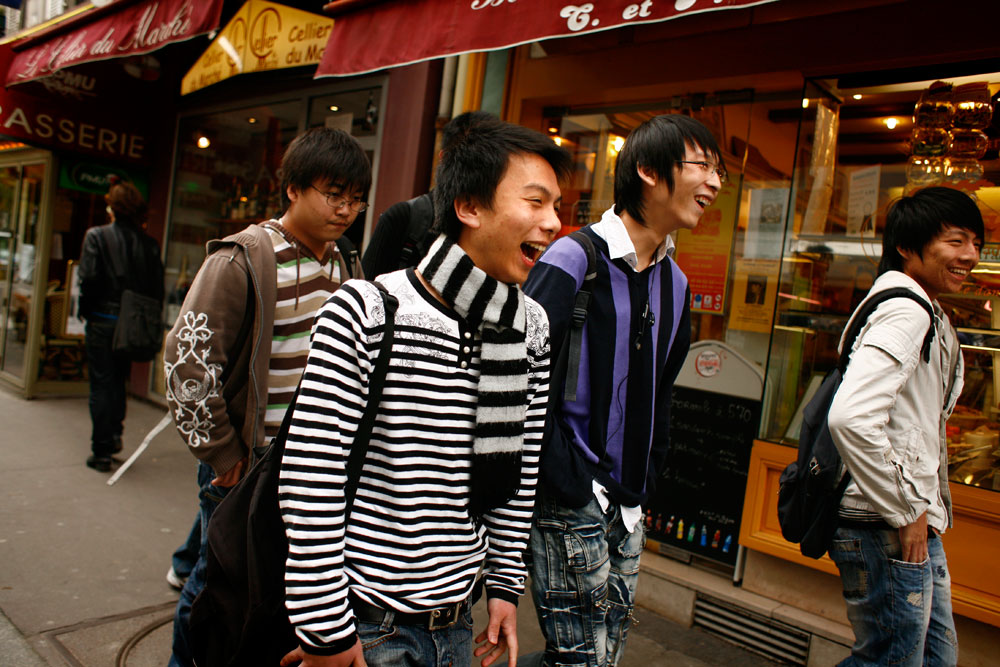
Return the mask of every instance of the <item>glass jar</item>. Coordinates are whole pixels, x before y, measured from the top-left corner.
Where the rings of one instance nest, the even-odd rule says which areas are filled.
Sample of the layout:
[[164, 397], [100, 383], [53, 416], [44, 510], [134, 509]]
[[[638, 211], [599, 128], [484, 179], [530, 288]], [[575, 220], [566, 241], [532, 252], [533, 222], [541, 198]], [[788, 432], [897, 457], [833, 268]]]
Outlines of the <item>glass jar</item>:
[[944, 159], [937, 157], [926, 157], [914, 155], [910, 157], [906, 169], [906, 175], [908, 184], [921, 187], [941, 183], [945, 171]]
[[983, 129], [989, 126], [992, 118], [992, 109], [989, 88], [987, 82], [974, 82], [955, 87], [952, 92], [953, 114], [952, 121], [954, 128], [973, 129]]
[[985, 154], [989, 145], [989, 141], [985, 133], [977, 129], [961, 129], [957, 127], [950, 132], [950, 140], [948, 153], [950, 157], [960, 159], [981, 159]]
[[945, 129], [940, 127], [916, 127], [913, 132], [912, 137], [912, 154], [916, 156], [942, 156], [947, 153], [950, 140], [949, 132]]
[[925, 91], [921, 95], [916, 104], [914, 111], [914, 123], [915, 127], [934, 128], [947, 128], [951, 126], [954, 107], [951, 98], [951, 85], [938, 81], [933, 84]]
[[955, 183], [964, 181], [975, 182], [979, 180], [983, 177], [984, 171], [983, 165], [976, 159], [948, 159], [945, 168], [945, 177], [947, 181]]

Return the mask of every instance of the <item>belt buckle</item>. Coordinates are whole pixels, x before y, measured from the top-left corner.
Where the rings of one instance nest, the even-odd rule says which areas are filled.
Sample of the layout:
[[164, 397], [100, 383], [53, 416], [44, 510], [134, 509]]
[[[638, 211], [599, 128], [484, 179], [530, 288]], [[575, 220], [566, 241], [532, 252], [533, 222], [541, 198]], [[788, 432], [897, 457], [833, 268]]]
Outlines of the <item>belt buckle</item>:
[[428, 629], [432, 631], [442, 629], [449, 627], [457, 622], [462, 603], [458, 603], [454, 605], [443, 609], [435, 609], [430, 612], [430, 619], [428, 623]]

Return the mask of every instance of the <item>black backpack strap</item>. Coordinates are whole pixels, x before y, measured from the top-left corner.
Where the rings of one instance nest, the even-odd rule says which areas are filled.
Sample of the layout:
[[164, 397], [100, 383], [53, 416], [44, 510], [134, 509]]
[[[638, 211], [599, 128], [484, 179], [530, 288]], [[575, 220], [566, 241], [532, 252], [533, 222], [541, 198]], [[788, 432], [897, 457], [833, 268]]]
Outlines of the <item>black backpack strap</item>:
[[576, 295], [571, 318], [567, 333], [567, 339], [560, 356], [559, 364], [565, 364], [565, 380], [563, 401], [576, 401], [579, 382], [580, 359], [582, 352], [583, 330], [587, 316], [592, 292], [592, 286], [597, 273], [596, 262], [596, 252], [591, 238], [581, 230], [577, 230], [568, 235], [583, 248], [587, 259], [587, 266], [583, 282]]
[[401, 250], [399, 268], [402, 269], [417, 265], [422, 256], [423, 245], [428, 231], [434, 222], [434, 215], [433, 200], [431, 194], [427, 193], [406, 201], [408, 209], [408, 216], [407, 233]]
[[354, 275], [359, 259], [358, 251], [352, 241], [345, 236], [341, 236], [336, 242], [336, 246], [344, 261], [348, 275], [347, 278], [361, 277]]
[[839, 362], [841, 373], [845, 372], [854, 343], [861, 330], [870, 316], [882, 302], [895, 298], [908, 298], [920, 304], [928, 314], [930, 318], [930, 325], [922, 343], [921, 356], [925, 362], [929, 362], [931, 347], [935, 333], [935, 314], [930, 304], [908, 288], [902, 287], [897, 287], [881, 291], [877, 293], [863, 303], [852, 317], [850, 328], [845, 336]]
[[395, 327], [395, 315], [398, 305], [398, 300], [388, 292], [384, 286], [378, 282], [374, 282], [381, 295], [385, 312], [385, 326], [377, 360], [369, 381], [369, 393], [365, 410], [357, 430], [346, 467], [347, 483], [345, 487], [345, 518], [350, 514], [367, 451], [376, 415], [380, 406], [382, 392], [390, 359]]

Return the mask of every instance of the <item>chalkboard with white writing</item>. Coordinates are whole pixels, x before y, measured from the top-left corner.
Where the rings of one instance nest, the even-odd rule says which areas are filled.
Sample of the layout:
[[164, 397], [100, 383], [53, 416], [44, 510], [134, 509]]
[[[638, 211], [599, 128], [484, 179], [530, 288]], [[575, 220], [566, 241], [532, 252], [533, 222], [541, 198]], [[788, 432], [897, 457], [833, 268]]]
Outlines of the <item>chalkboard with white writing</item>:
[[652, 500], [644, 510], [648, 536], [662, 544], [730, 565], [735, 565], [739, 530], [751, 450], [760, 419], [761, 401], [684, 387], [674, 386], [670, 418], [670, 449], [664, 470], [657, 480], [657, 488]]

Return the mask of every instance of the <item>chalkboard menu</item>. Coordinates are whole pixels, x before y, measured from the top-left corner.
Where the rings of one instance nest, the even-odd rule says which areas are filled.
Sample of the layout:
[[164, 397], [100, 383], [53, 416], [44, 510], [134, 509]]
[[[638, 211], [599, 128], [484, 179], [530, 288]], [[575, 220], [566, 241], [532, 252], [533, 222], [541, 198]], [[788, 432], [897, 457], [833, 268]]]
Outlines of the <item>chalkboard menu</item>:
[[662, 476], [658, 479], [656, 493], [646, 509], [645, 521], [649, 537], [666, 545], [730, 565], [736, 565], [737, 544], [752, 443], [757, 433], [761, 408], [760, 401], [684, 387], [675, 386], [671, 406], [670, 450]]

